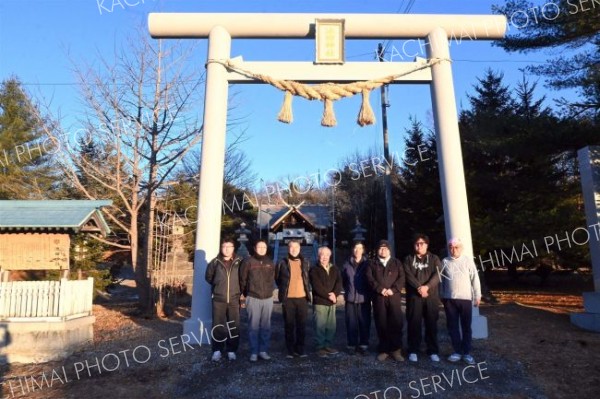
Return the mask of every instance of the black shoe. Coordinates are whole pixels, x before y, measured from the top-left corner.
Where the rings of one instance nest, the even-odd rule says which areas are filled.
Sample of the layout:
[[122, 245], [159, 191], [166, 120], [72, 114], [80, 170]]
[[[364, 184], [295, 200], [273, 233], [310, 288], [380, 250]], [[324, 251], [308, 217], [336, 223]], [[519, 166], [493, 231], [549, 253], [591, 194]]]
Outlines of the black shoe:
[[364, 348], [360, 346], [357, 346], [356, 349], [356, 354], [363, 356], [367, 355], [368, 353], [367, 349]]
[[308, 355], [304, 352], [295, 352], [292, 354], [296, 357], [302, 358], [306, 358], [307, 356]]

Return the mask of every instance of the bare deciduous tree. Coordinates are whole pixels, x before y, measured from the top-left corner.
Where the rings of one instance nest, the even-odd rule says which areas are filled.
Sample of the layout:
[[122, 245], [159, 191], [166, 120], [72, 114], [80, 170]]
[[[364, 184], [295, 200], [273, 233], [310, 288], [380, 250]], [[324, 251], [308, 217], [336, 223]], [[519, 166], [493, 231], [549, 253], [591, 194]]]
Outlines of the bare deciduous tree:
[[[233, 134], [233, 138], [227, 145], [224, 164], [224, 183], [242, 189], [248, 189], [254, 185], [256, 181], [256, 174], [252, 170], [252, 165], [246, 153], [240, 148], [242, 144], [248, 140], [246, 130], [241, 130], [238, 134]], [[200, 149], [194, 149], [187, 154], [183, 160], [182, 165], [182, 171], [186, 178], [197, 183], [199, 179], [200, 161]]]
[[[84, 127], [83, 134], [67, 135], [58, 122], [46, 123], [46, 133], [57, 145], [56, 157], [65, 176], [73, 187], [88, 199], [113, 198], [113, 206], [105, 210], [108, 220], [127, 237], [106, 240], [95, 237], [112, 246], [131, 251], [131, 263], [135, 272], [141, 310], [148, 312], [154, 310], [147, 267], [151, 262], [154, 225], [155, 196], [187, 153], [201, 141], [202, 126], [198, 118], [203, 75], [190, 59], [193, 47], [170, 41], [168, 47], [161, 40], [152, 40], [142, 31], [129, 40], [126, 48], [116, 51], [114, 61], [100, 56], [97, 66], [83, 66], [75, 64], [75, 71], [85, 108], [78, 120]], [[82, 156], [82, 144], [93, 144], [101, 148], [104, 154], [103, 158]], [[40, 120], [49, 121], [40, 116]]]

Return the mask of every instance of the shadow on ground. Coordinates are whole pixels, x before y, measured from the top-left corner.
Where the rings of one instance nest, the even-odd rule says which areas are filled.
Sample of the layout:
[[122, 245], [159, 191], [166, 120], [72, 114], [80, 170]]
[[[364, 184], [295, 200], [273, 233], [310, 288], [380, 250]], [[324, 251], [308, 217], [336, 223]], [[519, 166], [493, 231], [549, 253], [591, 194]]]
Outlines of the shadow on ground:
[[[13, 381], [29, 377], [40, 383], [42, 374], [47, 375], [47, 384], [39, 388], [29, 381], [30, 391], [23, 395], [10, 396], [4, 389], [4, 397], [97, 399], [116, 398], [150, 399], [157, 398], [318, 398], [388, 399], [407, 398], [544, 398], [600, 397], [600, 335], [582, 331], [570, 324], [568, 314], [534, 306], [533, 293], [495, 292], [501, 300], [499, 305], [482, 307], [481, 313], [489, 319], [490, 339], [475, 341], [473, 353], [480, 368], [466, 368], [466, 364], [432, 363], [423, 353], [417, 364], [375, 361], [375, 332], [373, 328], [370, 356], [360, 356], [344, 352], [329, 358], [318, 358], [314, 353], [312, 321], [308, 324], [307, 349], [313, 348], [307, 359], [285, 359], [281, 305], [276, 303], [273, 316], [272, 361], [249, 363], [245, 310], [242, 314], [241, 344], [237, 362], [210, 362], [210, 346], [188, 347], [182, 344], [182, 315], [173, 320], [140, 320], [127, 316], [128, 303], [95, 306], [95, 342], [84, 350], [63, 361], [39, 365], [13, 365], [10, 371]], [[345, 349], [345, 330], [342, 307], [338, 307], [336, 344], [338, 349]], [[442, 355], [449, 355], [450, 349], [443, 314], [440, 310], [439, 335]], [[579, 296], [538, 294], [541, 302], [569, 303], [575, 301]], [[51, 380], [53, 370], [62, 372], [64, 366], [65, 378]], [[530, 301], [527, 306], [520, 305], [524, 298]]]

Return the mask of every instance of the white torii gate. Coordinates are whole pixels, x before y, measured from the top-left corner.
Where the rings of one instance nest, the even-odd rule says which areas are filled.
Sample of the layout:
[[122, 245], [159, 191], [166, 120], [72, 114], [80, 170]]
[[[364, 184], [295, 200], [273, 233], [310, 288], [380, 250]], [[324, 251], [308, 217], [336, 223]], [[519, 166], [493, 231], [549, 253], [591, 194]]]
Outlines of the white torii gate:
[[[252, 79], [224, 65], [231, 57], [231, 38], [244, 38], [311, 39], [315, 37], [315, 19], [344, 19], [345, 39], [426, 39], [428, 59], [441, 61], [413, 72], [424, 64], [418, 60], [412, 63], [349, 62], [342, 65], [316, 65], [312, 62], [235, 62], [236, 67], [284, 80], [313, 83], [361, 81], [412, 72], [405, 76], [395, 79], [394, 83], [430, 83], [435, 124], [439, 169], [447, 238], [460, 237], [464, 244], [464, 254], [473, 256], [472, 241], [457, 115], [448, 39], [467, 37], [471, 40], [503, 39], [506, 28], [506, 17], [494, 15], [437, 15], [349, 14], [167, 13], [150, 13], [148, 20], [149, 31], [153, 38], [208, 38], [208, 55], [204, 109], [204, 127], [202, 145], [197, 227], [194, 262], [194, 279], [191, 317], [184, 322], [184, 334], [210, 331], [211, 319], [210, 288], [204, 279], [207, 263], [219, 253], [226, 130], [229, 83], [249, 83]], [[487, 322], [475, 309], [473, 316], [473, 337], [487, 338]]]

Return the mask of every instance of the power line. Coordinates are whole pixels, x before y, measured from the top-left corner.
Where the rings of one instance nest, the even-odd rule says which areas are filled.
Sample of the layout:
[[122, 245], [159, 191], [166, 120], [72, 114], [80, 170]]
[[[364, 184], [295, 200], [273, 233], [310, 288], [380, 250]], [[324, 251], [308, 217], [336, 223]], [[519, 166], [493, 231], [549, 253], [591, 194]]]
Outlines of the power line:
[[[83, 83], [73, 82], [45, 82], [41, 83], [25, 82], [19, 82], [20, 85], [25, 86], [79, 86]], [[130, 86], [130, 83], [110, 83], [109, 86]], [[188, 80], [182, 80], [176, 83], [189, 83], [196, 82], [200, 79], [190, 79]], [[105, 83], [89, 83], [85, 83], [86, 86], [101, 86], [99, 85], [105, 86]], [[142, 83], [142, 86], [155, 87], [156, 83], [149, 82], [151, 83]]]
[[453, 62], [462, 62], [481, 63], [485, 62], [490, 63], [539, 63], [547, 63], [547, 61], [543, 61], [521, 60], [478, 60], [458, 59], [452, 59]]
[[400, 4], [398, 8], [395, 12], [396, 14], [400, 12], [401, 9], [403, 4], [404, 4], [404, 0], [400, 0]]
[[[416, 0], [408, 0], [408, 2], [405, 8], [404, 9], [403, 14], [408, 14], [412, 8]], [[387, 40], [383, 45], [383, 55], [387, 52], [389, 45], [394, 41], [392, 40]], [[401, 0], [400, 4], [398, 8], [395, 13], [398, 14], [400, 11], [405, 0]]]
[[404, 12], [405, 14], [409, 13], [413, 6], [416, 0], [409, 0], [409, 2]]
[[354, 58], [356, 58], [367, 55], [371, 55], [375, 54], [375, 59], [376, 57], [376, 51], [370, 51], [370, 52], [359, 54], [354, 55], [346, 56], [347, 59]]
[[[453, 62], [485, 63], [532, 63], [543, 64], [549, 62], [547, 61], [521, 60], [501, 59], [503, 60], [483, 60], [479, 59], [475, 60], [465, 59], [452, 59]], [[23, 86], [78, 86], [81, 84], [74, 82], [49, 82], [43, 83], [21, 82], [20, 84]], [[376, 57], [377, 51], [349, 56], [346, 58], [356, 58], [361, 56], [375, 54]], [[97, 86], [101, 85], [100, 83], [96, 84], [92, 83], [86, 83], [86, 85], [93, 86]], [[114, 83], [114, 85], [124, 86], [129, 85], [126, 83]], [[143, 84], [146, 86], [155, 86], [155, 83]], [[193, 83], [193, 80], [188, 81]]]

